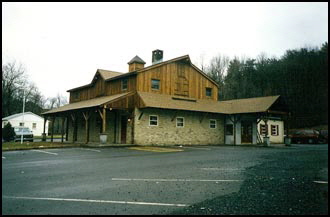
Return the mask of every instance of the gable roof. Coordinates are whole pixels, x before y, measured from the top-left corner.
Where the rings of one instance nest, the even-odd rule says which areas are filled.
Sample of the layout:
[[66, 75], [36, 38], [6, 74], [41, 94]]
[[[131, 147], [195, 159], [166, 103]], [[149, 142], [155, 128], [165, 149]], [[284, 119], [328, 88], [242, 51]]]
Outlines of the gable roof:
[[178, 97], [171, 95], [160, 94], [145, 92], [137, 92], [142, 102], [141, 108], [150, 107], [156, 108], [171, 109], [183, 110], [205, 112], [216, 113], [229, 114], [252, 113], [266, 112], [279, 98], [281, 96], [274, 96], [251, 98], [242, 99], [223, 101], [217, 101], [205, 99], [195, 99], [183, 97]]
[[114, 71], [105, 70], [101, 69], [97, 69], [96, 73], [95, 73], [93, 78], [91, 82], [91, 83], [81, 86], [67, 90], [67, 92], [69, 92], [77, 90], [83, 88], [92, 86], [94, 81], [96, 77], [99, 73], [103, 79], [104, 80], [106, 81], [108, 79], [125, 74], [125, 73], [118, 72]]
[[133, 59], [128, 62], [128, 64], [135, 63], [133, 62], [145, 64], [146, 62], [142, 60], [139, 56], [136, 55]]
[[[9, 120], [23, 115], [23, 113], [18, 113], [16, 114], [15, 114], [2, 118], [2, 120]], [[38, 118], [42, 119], [44, 118], [31, 112], [24, 112], [24, 115], [27, 115], [28, 114], [36, 116]]]
[[104, 104], [108, 103], [115, 100], [118, 100], [123, 97], [127, 95], [132, 94], [130, 92], [128, 93], [124, 93], [108, 96], [106, 96], [95, 98], [88, 100], [81, 101], [73, 103], [67, 104], [58, 108], [53, 109], [49, 111], [42, 113], [43, 115], [56, 113], [63, 112], [71, 110], [74, 110], [88, 108], [93, 107], [100, 106]]

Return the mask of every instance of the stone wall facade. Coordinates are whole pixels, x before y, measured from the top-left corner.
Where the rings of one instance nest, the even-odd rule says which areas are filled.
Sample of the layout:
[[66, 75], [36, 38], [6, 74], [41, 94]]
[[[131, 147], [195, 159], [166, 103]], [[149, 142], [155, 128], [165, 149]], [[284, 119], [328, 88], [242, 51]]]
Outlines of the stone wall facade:
[[[140, 145], [209, 145], [224, 144], [224, 115], [218, 114], [207, 113], [187, 111], [151, 108], [139, 109], [135, 108], [134, 133], [134, 143]], [[150, 126], [149, 119], [150, 115], [158, 115], [158, 126]], [[184, 117], [184, 127], [177, 127], [176, 122], [176, 117]], [[210, 128], [210, 120], [216, 120], [216, 128]]]

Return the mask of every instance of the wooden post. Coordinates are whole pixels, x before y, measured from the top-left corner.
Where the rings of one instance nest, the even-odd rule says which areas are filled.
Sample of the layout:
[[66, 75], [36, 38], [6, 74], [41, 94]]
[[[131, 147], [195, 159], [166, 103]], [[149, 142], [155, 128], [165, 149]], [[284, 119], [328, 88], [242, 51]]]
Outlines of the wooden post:
[[51, 142], [53, 142], [53, 136], [54, 128], [55, 116], [53, 116], [52, 119], [52, 123], [51, 136]]
[[103, 112], [102, 127], [102, 133], [105, 133], [106, 129], [106, 106], [105, 104], [103, 108]]
[[69, 119], [70, 118], [66, 117], [66, 141], [68, 141], [69, 125]]
[[77, 141], [76, 140], [76, 138], [75, 138], [77, 134], [77, 132], [75, 131], [77, 131], [75, 122], [75, 118], [74, 114], [71, 114], [72, 123], [73, 129], [72, 143], [73, 142]]
[[134, 131], [135, 125], [134, 127], [135, 119], [135, 111], [133, 108], [131, 119], [131, 140], [132, 138], [131, 144], [134, 144]]
[[85, 120], [85, 126], [86, 140], [86, 145], [89, 141], [89, 122], [88, 122], [90, 115], [88, 111], [84, 112], [83, 111], [83, 115]]
[[44, 123], [43, 130], [42, 141], [46, 141], [46, 135], [45, 131], [47, 119], [47, 116], [44, 116]]
[[65, 117], [62, 117], [62, 123], [61, 136], [61, 143], [63, 143], [64, 137], [64, 125]]

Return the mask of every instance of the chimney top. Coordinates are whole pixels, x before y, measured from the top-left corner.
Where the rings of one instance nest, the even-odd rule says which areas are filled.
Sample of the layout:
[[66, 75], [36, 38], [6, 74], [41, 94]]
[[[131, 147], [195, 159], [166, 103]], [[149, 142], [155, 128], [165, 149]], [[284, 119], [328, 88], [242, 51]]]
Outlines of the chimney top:
[[157, 49], [153, 51], [152, 52], [152, 64], [156, 64], [162, 62], [163, 60], [163, 51], [158, 49]]

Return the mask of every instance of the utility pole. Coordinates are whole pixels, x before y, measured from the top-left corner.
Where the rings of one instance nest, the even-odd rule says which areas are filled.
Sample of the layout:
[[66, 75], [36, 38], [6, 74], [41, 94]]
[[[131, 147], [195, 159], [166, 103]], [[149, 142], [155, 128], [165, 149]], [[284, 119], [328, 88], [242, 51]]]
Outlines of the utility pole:
[[[25, 94], [23, 89], [23, 113], [22, 117], [23, 121], [22, 120], [23, 124], [23, 127], [24, 127], [24, 116], [25, 104]], [[24, 133], [23, 129], [25, 128], [23, 128], [22, 127], [21, 141], [21, 145], [23, 142], [23, 131]]]

